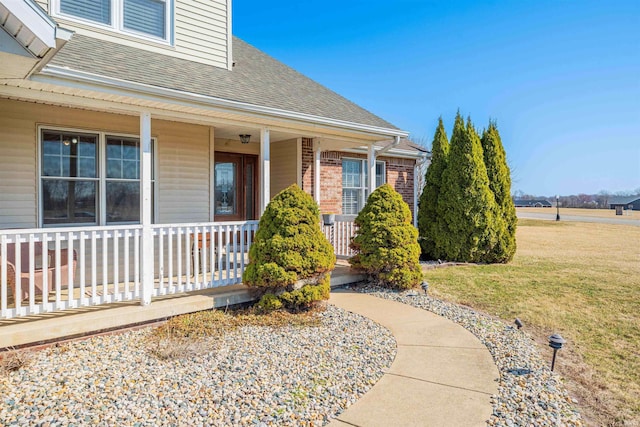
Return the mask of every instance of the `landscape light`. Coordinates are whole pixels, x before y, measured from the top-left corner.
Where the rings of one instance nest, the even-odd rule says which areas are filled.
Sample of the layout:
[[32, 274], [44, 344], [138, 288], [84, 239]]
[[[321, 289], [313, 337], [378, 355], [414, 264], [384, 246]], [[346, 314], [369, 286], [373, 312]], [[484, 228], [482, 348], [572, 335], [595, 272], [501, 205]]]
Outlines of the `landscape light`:
[[553, 348], [553, 355], [551, 367], [551, 372], [552, 370], [553, 372], [555, 363], [557, 351], [562, 348], [564, 343], [566, 343], [566, 341], [558, 334], [554, 334], [549, 337], [549, 346]]
[[427, 281], [423, 281], [421, 285], [421, 287], [423, 290], [426, 295], [428, 293], [428, 289], [429, 285]]
[[559, 195], [556, 195], [556, 204], [557, 210], [556, 221], [560, 221], [559, 208]]
[[514, 324], [516, 325], [517, 329], [521, 329], [523, 325], [523, 324], [519, 318], [515, 318]]

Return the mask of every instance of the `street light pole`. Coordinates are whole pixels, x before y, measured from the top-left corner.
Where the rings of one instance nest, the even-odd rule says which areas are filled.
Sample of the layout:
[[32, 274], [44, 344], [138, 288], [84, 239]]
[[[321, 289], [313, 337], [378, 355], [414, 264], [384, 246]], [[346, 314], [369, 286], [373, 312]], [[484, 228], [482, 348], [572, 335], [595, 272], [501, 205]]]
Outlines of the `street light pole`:
[[556, 221], [560, 221], [559, 208], [559, 195], [556, 195], [556, 204], [557, 210]]

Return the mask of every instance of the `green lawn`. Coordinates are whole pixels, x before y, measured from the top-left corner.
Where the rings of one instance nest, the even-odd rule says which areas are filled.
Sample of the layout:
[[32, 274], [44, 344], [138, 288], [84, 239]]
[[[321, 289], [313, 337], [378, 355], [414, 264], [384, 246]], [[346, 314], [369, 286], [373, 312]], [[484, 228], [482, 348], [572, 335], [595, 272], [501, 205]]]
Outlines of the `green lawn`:
[[[518, 250], [513, 261], [507, 265], [461, 266], [432, 269], [425, 274], [435, 295], [482, 310], [511, 322], [518, 316], [543, 346], [547, 335], [558, 331], [569, 343], [560, 356], [558, 370], [565, 376], [592, 423], [605, 424], [640, 423], [640, 227], [602, 224], [529, 220], [520, 220], [517, 234]], [[545, 346], [542, 352], [551, 353]]]

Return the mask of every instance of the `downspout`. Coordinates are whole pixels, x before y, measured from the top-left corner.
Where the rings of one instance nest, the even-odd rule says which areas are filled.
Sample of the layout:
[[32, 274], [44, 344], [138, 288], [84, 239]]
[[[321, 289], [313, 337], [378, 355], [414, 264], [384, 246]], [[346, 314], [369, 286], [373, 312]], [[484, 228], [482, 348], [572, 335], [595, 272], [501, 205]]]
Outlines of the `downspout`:
[[418, 197], [419, 191], [418, 184], [419, 180], [418, 179], [418, 175], [420, 171], [421, 166], [430, 160], [430, 153], [425, 153], [420, 160], [416, 161], [414, 168], [413, 192], [414, 208], [413, 217], [414, 227], [418, 228]]
[[375, 189], [376, 177], [376, 160], [379, 155], [383, 154], [393, 148], [397, 146], [400, 142], [400, 136], [395, 136], [393, 142], [389, 145], [383, 148], [376, 152], [375, 145], [372, 144], [369, 148], [368, 156], [369, 180], [368, 187], [370, 195]]
[[394, 141], [389, 145], [383, 148], [376, 153], [376, 157], [380, 156], [381, 154], [385, 153], [390, 150], [398, 146], [400, 142], [400, 136], [395, 136], [394, 139]]

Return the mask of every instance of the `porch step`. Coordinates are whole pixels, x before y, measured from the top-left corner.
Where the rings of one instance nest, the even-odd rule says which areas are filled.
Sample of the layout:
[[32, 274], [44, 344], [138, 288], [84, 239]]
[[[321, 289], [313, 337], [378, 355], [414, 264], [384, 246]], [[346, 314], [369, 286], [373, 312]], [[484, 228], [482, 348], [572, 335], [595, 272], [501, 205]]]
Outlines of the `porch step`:
[[[243, 285], [233, 285], [218, 288], [154, 298], [150, 305], [142, 306], [136, 301], [95, 306], [4, 320], [0, 320], [0, 350], [41, 345], [66, 339], [71, 339], [148, 323], [187, 313], [251, 302], [252, 299], [247, 287]], [[365, 276], [351, 272], [348, 266], [337, 265], [331, 277], [332, 288], [364, 280]]]

